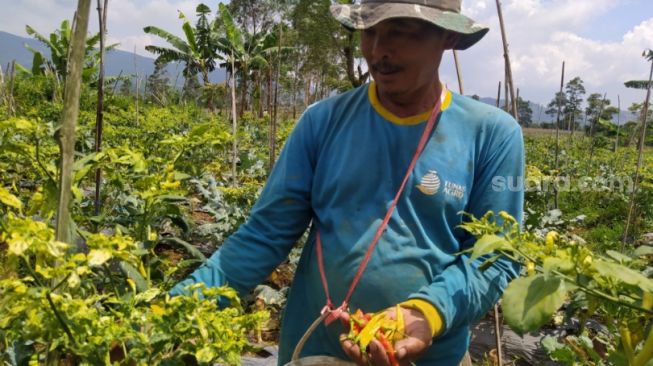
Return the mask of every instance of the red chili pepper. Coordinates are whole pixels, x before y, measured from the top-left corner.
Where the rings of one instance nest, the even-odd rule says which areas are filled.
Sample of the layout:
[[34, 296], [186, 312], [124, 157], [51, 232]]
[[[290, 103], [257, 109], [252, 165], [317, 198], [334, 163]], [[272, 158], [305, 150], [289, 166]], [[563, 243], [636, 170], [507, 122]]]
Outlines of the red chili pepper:
[[391, 342], [389, 342], [385, 335], [381, 332], [379, 332], [378, 335], [378, 339], [385, 350], [388, 356], [391, 365], [394, 366], [399, 366], [399, 364], [395, 356], [395, 351], [393, 346]]

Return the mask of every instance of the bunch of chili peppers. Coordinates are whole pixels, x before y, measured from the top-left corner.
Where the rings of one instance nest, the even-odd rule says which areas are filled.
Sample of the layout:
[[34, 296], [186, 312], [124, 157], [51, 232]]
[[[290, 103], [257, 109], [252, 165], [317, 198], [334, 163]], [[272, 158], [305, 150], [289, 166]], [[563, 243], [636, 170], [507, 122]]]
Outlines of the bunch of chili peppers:
[[404, 337], [404, 323], [403, 314], [399, 305], [397, 305], [395, 319], [390, 319], [385, 310], [375, 314], [362, 312], [359, 308], [355, 313], [350, 315], [350, 331], [347, 338], [359, 346], [361, 353], [365, 353], [369, 344], [373, 339], [377, 339], [383, 347], [392, 366], [400, 366], [396, 358], [393, 344]]

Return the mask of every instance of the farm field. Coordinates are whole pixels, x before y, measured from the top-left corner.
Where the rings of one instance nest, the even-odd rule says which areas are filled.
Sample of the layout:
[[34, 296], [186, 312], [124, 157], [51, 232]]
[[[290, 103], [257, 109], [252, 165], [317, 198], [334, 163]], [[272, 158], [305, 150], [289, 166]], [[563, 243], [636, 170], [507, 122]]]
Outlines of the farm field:
[[[78, 47], [85, 59], [80, 68], [78, 101], [71, 97], [70, 65], [56, 48], [73, 44], [70, 25], [65, 22], [50, 37], [36, 36], [61, 58], [36, 55], [33, 69], [15, 67], [0, 78], [0, 364], [5, 365], [240, 365], [243, 357], [264, 357], [263, 347], [277, 345], [287, 295], [307, 234], [298, 241], [287, 259], [248, 295], [240, 296], [230, 287], [208, 288], [194, 284], [192, 296], [170, 296], [168, 290], [208, 259], [248, 217], [279, 154], [306, 105], [365, 83], [361, 73], [337, 80], [338, 71], [300, 78], [293, 62], [300, 57], [316, 59], [309, 46], [316, 39], [302, 39], [302, 30], [278, 25], [263, 34], [248, 34], [229, 12], [239, 10], [220, 4], [215, 21], [209, 8], [197, 7], [197, 23], [180, 16], [186, 30], [198, 36], [220, 24], [226, 36], [216, 46], [224, 58], [211, 61], [231, 66], [227, 83], [210, 83], [205, 61], [187, 64], [184, 87], [176, 87], [161, 66], [167, 62], [189, 60], [174, 52], [153, 48], [155, 55], [164, 57], [148, 78], [124, 76], [100, 77], [97, 44]], [[559, 132], [550, 124], [522, 120], [526, 159], [526, 176], [493, 179], [496, 189], [525, 189], [524, 221], [519, 223], [504, 212], [490, 212], [482, 217], [471, 217], [461, 226], [479, 240], [461, 256], [484, 259], [480, 272], [502, 257], [521, 263], [522, 275], [510, 284], [501, 301], [501, 320], [518, 335], [546, 333], [536, 348], [551, 364], [653, 366], [653, 133], [645, 104], [632, 106], [633, 120], [620, 125], [610, 122], [619, 111], [596, 92], [585, 101], [576, 87], [583, 82], [572, 78], [565, 108], [558, 107]], [[202, 53], [154, 26], [144, 30], [195, 56]], [[474, 365], [497, 365], [497, 350], [491, 345], [473, 359]], [[307, 47], [301, 52], [283, 45], [277, 37], [282, 31], [291, 42]], [[72, 105], [80, 108], [72, 131], [66, 120]], [[508, 364], [528, 365], [526, 358], [508, 354]], [[653, 62], [653, 50], [642, 61]], [[247, 41], [259, 47], [245, 49]]]
[[[146, 102], [136, 114], [132, 96], [112, 95], [106, 99], [104, 150], [96, 154], [91, 147], [94, 110], [81, 110], [77, 144], [71, 230], [84, 255], [54, 240], [53, 222], [57, 198], [57, 151], [52, 120], [62, 105], [41, 99], [38, 93], [43, 84], [26, 81], [17, 84], [21, 112], [11, 116], [5, 111], [0, 121], [0, 135], [2, 183], [2, 251], [0, 273], [2, 284], [2, 336], [11, 351], [42, 355], [54, 344], [90, 361], [128, 339], [134, 353], [149, 354], [159, 347], [161, 360], [184, 353], [177, 344], [218, 335], [233, 326], [217, 319], [206, 302], [178, 303], [162, 296], [169, 287], [208, 256], [243, 222], [265, 181], [268, 155], [267, 121], [245, 113], [238, 130], [240, 162], [237, 166], [237, 185], [233, 184], [230, 160], [232, 136], [225, 115], [210, 113], [194, 105], [160, 107]], [[612, 139], [604, 138], [595, 147], [590, 161], [590, 138], [582, 135], [560, 137], [559, 168], [554, 169], [555, 138], [548, 133], [526, 132], [527, 169], [526, 232], [533, 237], [514, 239], [514, 246], [543, 242], [540, 248], [528, 248], [528, 271], [547, 269], [563, 252], [586, 267], [600, 260], [633, 268], [626, 279], [612, 267], [582, 279], [593, 286], [609, 286], [609, 295], [618, 300], [626, 289], [643, 285], [636, 281], [647, 273], [653, 227], [653, 155], [650, 148], [646, 150], [631, 231], [625, 245], [623, 239], [637, 155], [634, 146], [620, 146], [615, 154]], [[646, 292], [634, 291], [627, 296], [642, 296], [633, 309], [576, 291], [556, 316], [591, 317], [607, 326], [605, 334], [582, 328], [570, 336], [574, 342], [556, 345], [555, 352], [580, 361], [584, 357], [607, 357], [589, 352], [596, 341], [605, 344], [607, 354], [621, 343], [617, 320], [632, 324], [641, 340], [648, 323]], [[227, 350], [214, 351], [221, 357], [235, 357], [245, 350], [245, 339], [273, 343], [276, 339], [280, 314], [293, 269], [292, 260], [281, 267], [241, 306], [218, 313], [220, 317], [243, 320], [237, 328], [241, 337]], [[182, 308], [206, 317], [213, 327], [188, 337], [188, 328], [168, 335]], [[100, 214], [95, 214], [95, 171], [101, 167], [103, 179]], [[277, 130], [276, 140], [281, 147], [295, 120], [285, 117]], [[137, 338], [163, 336], [162, 345], [132, 344]], [[134, 330], [142, 316], [162, 329]], [[72, 336], [68, 336], [58, 317], [65, 318]], [[479, 236], [492, 232], [491, 226], [479, 228]], [[556, 181], [558, 186], [558, 209], [554, 208]], [[87, 89], [82, 96], [89, 99], [94, 95]], [[541, 319], [538, 324], [550, 326], [547, 319]]]

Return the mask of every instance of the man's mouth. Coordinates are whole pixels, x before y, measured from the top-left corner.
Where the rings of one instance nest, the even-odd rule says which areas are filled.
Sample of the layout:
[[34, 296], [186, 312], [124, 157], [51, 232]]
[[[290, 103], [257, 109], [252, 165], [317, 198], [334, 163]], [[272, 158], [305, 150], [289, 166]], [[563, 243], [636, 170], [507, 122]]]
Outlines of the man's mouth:
[[401, 71], [401, 67], [387, 63], [388, 62], [380, 62], [373, 65], [372, 66], [372, 70], [376, 73], [378, 73], [382, 75], [388, 75], [396, 73], [400, 71]]

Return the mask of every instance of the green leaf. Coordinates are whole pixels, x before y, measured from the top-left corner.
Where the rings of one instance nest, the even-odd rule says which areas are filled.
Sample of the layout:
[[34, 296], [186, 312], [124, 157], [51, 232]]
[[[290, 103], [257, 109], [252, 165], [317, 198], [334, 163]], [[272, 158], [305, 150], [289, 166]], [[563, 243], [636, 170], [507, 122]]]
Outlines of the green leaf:
[[183, 240], [176, 237], [167, 237], [169, 238], [164, 238], [159, 241], [160, 243], [172, 246], [178, 246], [184, 249], [191, 255], [199, 260], [206, 261], [206, 257], [195, 247], [191, 244]]
[[481, 271], [485, 271], [486, 270], [491, 266], [499, 259], [503, 256], [501, 255], [495, 255], [485, 261], [479, 266], [479, 270]]
[[563, 363], [566, 365], [573, 365], [576, 360], [575, 353], [565, 345], [557, 341], [555, 337], [550, 336], [546, 336], [541, 342], [543, 347], [551, 358], [552, 359]]
[[150, 286], [144, 277], [140, 273], [136, 267], [129, 263], [124, 261], [120, 261], [119, 266], [123, 273], [129, 278], [134, 281], [137, 291], [142, 292], [148, 290]]
[[173, 203], [179, 203], [186, 202], [187, 198], [182, 196], [170, 195], [162, 195], [157, 198], [162, 202]]
[[479, 238], [474, 245], [473, 251], [470, 260], [474, 260], [484, 255], [492, 253], [498, 250], [512, 250], [512, 247], [508, 241], [504, 238], [500, 237], [496, 235], [490, 235], [486, 234]]
[[506, 321], [512, 329], [521, 335], [538, 329], [549, 321], [552, 317], [556, 310], [560, 308], [567, 297], [568, 289], [564, 282], [558, 278], [541, 275], [517, 278], [509, 284], [503, 295], [503, 310]]
[[639, 247], [633, 252], [634, 256], [639, 257], [651, 255], [653, 255], [653, 246], [645, 245], [643, 245]]
[[206, 345], [195, 354], [196, 358], [199, 363], [209, 363], [213, 361], [214, 361], [217, 356], [217, 354], [212, 346], [208, 345]]
[[161, 294], [161, 290], [157, 288], [150, 288], [144, 292], [137, 294], [134, 299], [137, 303], [144, 302], [148, 303]]
[[2, 187], [0, 187], [0, 202], [5, 205], [11, 207], [21, 210], [23, 205], [21, 201], [16, 196], [12, 195], [9, 191]]
[[621, 264], [608, 262], [604, 260], [598, 259], [593, 262], [593, 268], [601, 275], [608, 278], [611, 278], [629, 285], [637, 286], [643, 290], [649, 292], [653, 292], [653, 281], [642, 274]]
[[628, 256], [613, 250], [609, 250], [605, 252], [607, 255], [618, 262], [622, 263], [626, 263], [632, 261], [632, 258]]
[[568, 272], [572, 271], [575, 267], [575, 263], [568, 258], [564, 257], [546, 257], [543, 261], [542, 267], [544, 272], [548, 274], [552, 271], [557, 270], [564, 272]]
[[112, 256], [111, 252], [101, 249], [94, 249], [89, 252], [88, 257], [88, 264], [92, 267], [101, 265], [108, 261]]

